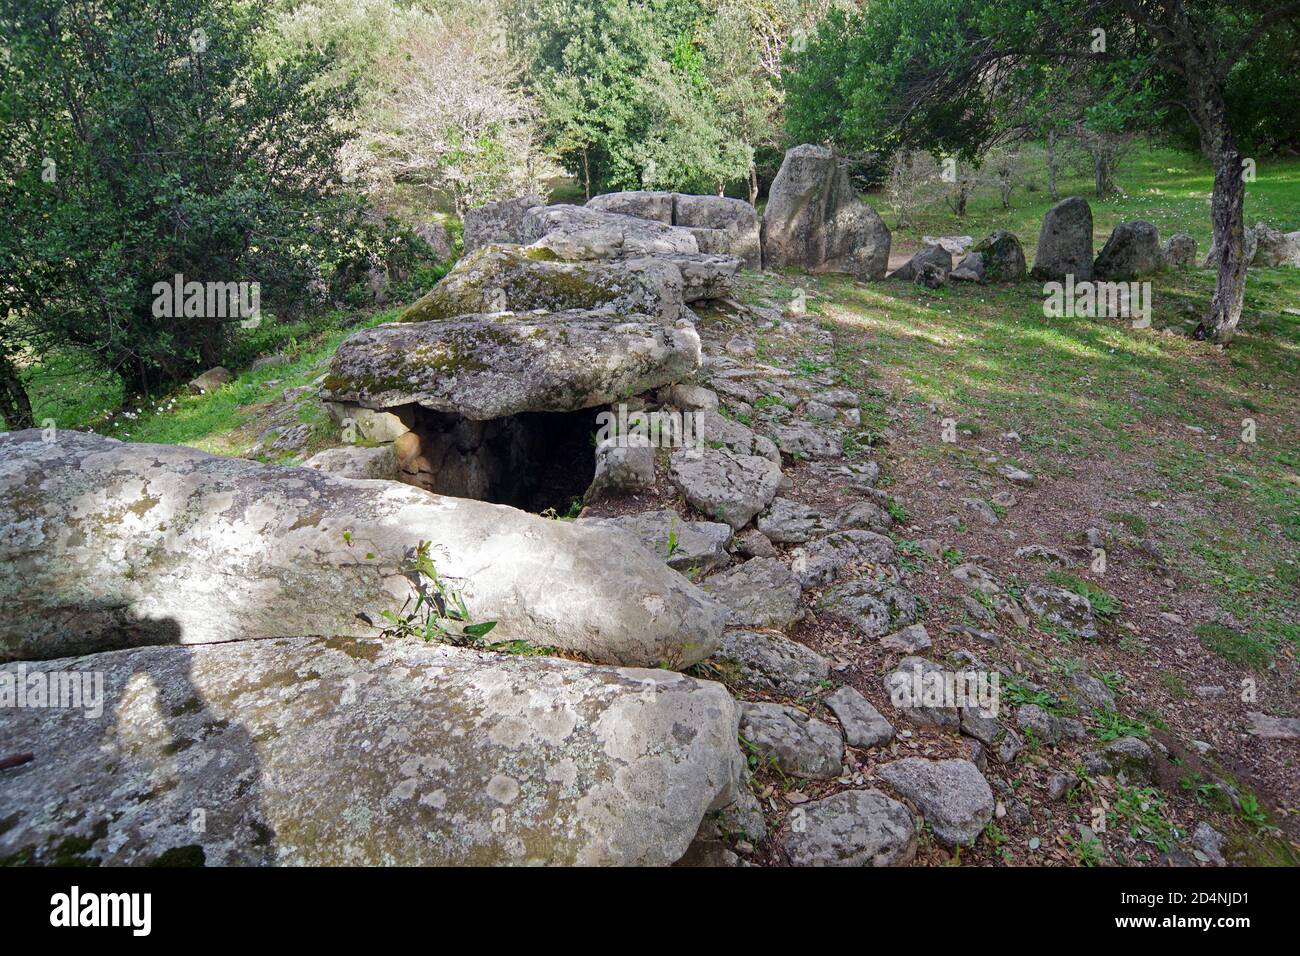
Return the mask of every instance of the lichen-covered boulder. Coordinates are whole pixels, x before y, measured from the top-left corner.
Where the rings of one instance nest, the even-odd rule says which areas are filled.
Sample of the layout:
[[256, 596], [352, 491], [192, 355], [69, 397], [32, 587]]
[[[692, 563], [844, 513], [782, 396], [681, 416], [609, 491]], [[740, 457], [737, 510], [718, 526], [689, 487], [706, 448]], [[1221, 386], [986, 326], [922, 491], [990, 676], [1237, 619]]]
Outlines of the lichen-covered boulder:
[[6, 710], [5, 747], [39, 754], [31, 763], [5, 773], [0, 859], [38, 864], [139, 865], [183, 860], [211, 865], [664, 865], [682, 857], [706, 814], [735, 800], [743, 764], [737, 743], [738, 707], [723, 686], [664, 671], [599, 667], [553, 658], [499, 655], [399, 639], [300, 638], [194, 647], [152, 647], [2, 668], [8, 672], [87, 671], [103, 675], [103, 712], [96, 721], [63, 707]]
[[398, 463], [391, 444], [373, 446], [349, 445], [327, 449], [319, 452], [303, 462], [303, 467], [342, 477], [368, 479], [399, 480]]
[[687, 521], [674, 511], [663, 510], [651, 512], [637, 513], [608, 518], [580, 518], [577, 523], [630, 533], [645, 547], [656, 554], [675, 570], [695, 576], [723, 567], [730, 563], [731, 557], [726, 548], [732, 537], [732, 528], [720, 522]]
[[590, 310], [606, 307], [620, 314], [647, 314], [672, 323], [683, 316], [683, 283], [680, 270], [665, 261], [643, 258], [623, 261], [567, 262], [518, 246], [486, 244], [461, 259], [433, 289], [403, 312], [398, 322], [444, 321], [473, 313]]
[[741, 259], [745, 268], [756, 270], [761, 269], [761, 231], [756, 209], [746, 201], [720, 196], [675, 194], [674, 225], [690, 229], [703, 253], [718, 253], [736, 256]]
[[1031, 273], [1033, 277], [1045, 280], [1064, 280], [1066, 275], [1073, 275], [1076, 281], [1091, 280], [1093, 271], [1093, 220], [1089, 203], [1080, 197], [1070, 197], [1054, 205], [1045, 215], [1040, 231], [1035, 263]]
[[771, 185], [762, 223], [762, 258], [766, 268], [781, 269], [796, 267], [815, 272], [844, 272], [862, 279], [883, 279], [888, 269], [890, 232], [873, 208], [856, 196], [847, 173], [829, 148], [807, 144], [787, 150], [780, 170]]
[[1170, 237], [1164, 244], [1161, 251], [1162, 264], [1168, 268], [1183, 268], [1195, 266], [1197, 246], [1196, 240], [1191, 236], [1185, 233], [1177, 233]]
[[953, 259], [951, 253], [938, 244], [925, 247], [916, 253], [905, 263], [888, 276], [889, 278], [910, 281], [914, 281], [924, 265], [931, 264], [939, 268], [945, 275], [953, 270]]
[[940, 842], [949, 847], [971, 844], [993, 818], [995, 807], [993, 793], [987, 781], [974, 764], [961, 759], [929, 760], [918, 758], [906, 758], [885, 764], [879, 768], [879, 778], [916, 805]]
[[666, 191], [634, 190], [597, 195], [586, 202], [586, 208], [597, 211], [637, 217], [670, 225], [674, 224], [675, 193]]
[[702, 451], [684, 450], [675, 453], [670, 460], [670, 479], [690, 505], [706, 515], [726, 523], [734, 530], [742, 529], [775, 498], [782, 476], [780, 466], [766, 458], [753, 455], [739, 455], [724, 449], [707, 448]]
[[916, 852], [916, 827], [912, 812], [876, 789], [842, 791], [826, 798], [799, 806], [792, 811], [783, 828], [783, 844], [793, 866], [896, 866], [910, 864]]
[[486, 502], [442, 497], [395, 482], [359, 480], [211, 455], [181, 446], [126, 444], [100, 436], [66, 431], [46, 442], [38, 430], [0, 436], [0, 660], [39, 659], [149, 644], [195, 644], [314, 634], [372, 636], [384, 625], [383, 611], [399, 612], [413, 595], [408, 573], [411, 552], [424, 541], [440, 575], [462, 594], [474, 621], [497, 621], [492, 640], [528, 640], [581, 653], [596, 661], [640, 666], [685, 665], [712, 655], [719, 644], [726, 611], [652, 554], [597, 529], [542, 518]]
[[463, 253], [467, 254], [487, 243], [523, 243], [523, 221], [528, 210], [545, 205], [545, 200], [538, 195], [529, 194], [524, 196], [492, 202], [468, 211], [464, 219]]
[[[970, 256], [979, 256], [980, 281], [989, 282], [1021, 282], [1026, 276], [1026, 261], [1021, 243], [1014, 233], [1004, 230], [997, 230], [980, 241], [971, 251]], [[958, 268], [967, 262], [964, 258]]]
[[533, 208], [525, 215], [523, 224], [524, 242], [536, 250], [543, 250], [565, 260], [611, 259], [674, 254], [698, 254], [700, 250], [696, 241], [689, 231], [651, 220], [583, 207], [562, 204]]
[[570, 411], [603, 405], [690, 377], [700, 365], [700, 339], [692, 325], [667, 325], [645, 315], [619, 315], [599, 310], [527, 315], [509, 313], [469, 316], [446, 322], [391, 323], [355, 332], [339, 346], [320, 394], [325, 401], [350, 402], [373, 408], [389, 408], [412, 404], [477, 420], [493, 419], [529, 411]]
[[1093, 276], [1101, 280], [1128, 281], [1153, 274], [1162, 267], [1163, 261], [1158, 230], [1155, 225], [1146, 221], [1139, 220], [1120, 224], [1116, 226], [1094, 262]]
[[1256, 251], [1249, 261], [1251, 265], [1258, 267], [1270, 267], [1285, 266], [1300, 267], [1300, 231], [1284, 233], [1261, 222], [1255, 225], [1253, 230], [1256, 238]]
[[736, 255], [701, 253], [683, 253], [664, 254], [658, 257], [676, 266], [682, 275], [684, 300], [689, 303], [722, 298], [730, 294], [742, 263]]

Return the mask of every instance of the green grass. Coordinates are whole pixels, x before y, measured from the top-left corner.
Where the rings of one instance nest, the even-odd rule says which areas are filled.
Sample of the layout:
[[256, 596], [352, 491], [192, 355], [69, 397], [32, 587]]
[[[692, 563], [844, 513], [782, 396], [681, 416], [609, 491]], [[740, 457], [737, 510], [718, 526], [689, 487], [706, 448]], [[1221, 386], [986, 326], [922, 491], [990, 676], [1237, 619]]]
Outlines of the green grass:
[[[1165, 271], [1152, 278], [1152, 330], [1133, 330], [1128, 323], [1105, 319], [1050, 319], [1043, 316], [1041, 282], [994, 287], [954, 283], [936, 291], [894, 282], [860, 283], [846, 277], [797, 277], [822, 320], [836, 331], [836, 364], [841, 382], [864, 393], [864, 427], [876, 427], [871, 408], [892, 404], [919, 412], [934, 428], [934, 439], [911, 452], [968, 471], [990, 471], [983, 451], [1009, 430], [1023, 437], [1014, 455], [1020, 466], [1045, 478], [1075, 477], [1092, 468], [1120, 470], [1127, 489], [1097, 510], [1136, 539], [1154, 535], [1181, 575], [1217, 594], [1221, 610], [1240, 625], [1241, 639], [1214, 632], [1202, 637], [1208, 648], [1243, 666], [1254, 667], [1285, 648], [1300, 649], [1300, 462], [1293, 426], [1300, 418], [1300, 317], [1285, 311], [1300, 308], [1300, 268], [1251, 269], [1239, 333], [1227, 351], [1191, 339], [1189, 334], [1213, 292], [1214, 275], [1202, 269]], [[1093, 207], [1095, 249], [1119, 222], [1145, 217], [1164, 233], [1189, 232], [1206, 250], [1211, 172], [1201, 159], [1164, 149], [1139, 149], [1119, 172], [1124, 194], [1097, 202], [1083, 177], [1062, 180], [1062, 195], [1085, 195]], [[1051, 203], [1043, 189], [1015, 193], [1012, 210], [1002, 210], [995, 194], [977, 195], [961, 221], [942, 203], [922, 212], [915, 227], [894, 234], [895, 249], [917, 248], [922, 235], [967, 234], [977, 237], [1005, 227], [1019, 234], [1032, 264], [1039, 223]], [[1265, 220], [1282, 229], [1300, 229], [1300, 160], [1261, 161], [1259, 178], [1247, 188], [1247, 222]], [[1090, 598], [1103, 618], [1121, 610], [1109, 593], [1086, 582], [1073, 587]], [[960, 437], [956, 444], [939, 442], [940, 419], [956, 420]], [[762, 291], [775, 301], [788, 278], [764, 283]], [[1243, 419], [1254, 420], [1256, 442], [1242, 441]], [[1182, 506], [1177, 521], [1150, 506]], [[887, 222], [896, 223], [892, 210], [882, 209]]]
[[[401, 309], [390, 309], [347, 327], [347, 315], [333, 314], [310, 323], [298, 323], [269, 330], [262, 340], [290, 358], [288, 363], [239, 372], [231, 382], [209, 393], [191, 396], [183, 387], [139, 404], [121, 406], [121, 384], [86, 378], [83, 388], [69, 390], [66, 385], [67, 370], [78, 367], [69, 357], [41, 369], [32, 377], [34, 408], [54, 420], [60, 428], [93, 428], [96, 432], [126, 441], [185, 445], [216, 453], [241, 454], [254, 442], [264, 424], [260, 419], [267, 406], [278, 401], [285, 388], [309, 385], [324, 372], [340, 342], [355, 330], [393, 319]], [[313, 426], [313, 437], [306, 450], [307, 454], [328, 442], [334, 428], [320, 402], [302, 402], [297, 420]]]

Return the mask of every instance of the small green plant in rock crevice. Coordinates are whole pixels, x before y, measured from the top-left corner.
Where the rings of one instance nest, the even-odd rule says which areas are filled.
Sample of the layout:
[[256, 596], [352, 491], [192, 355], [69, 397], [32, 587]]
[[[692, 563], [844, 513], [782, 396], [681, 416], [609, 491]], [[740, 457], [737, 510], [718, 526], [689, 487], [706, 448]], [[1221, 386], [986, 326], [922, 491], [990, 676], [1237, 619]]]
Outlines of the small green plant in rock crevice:
[[384, 637], [418, 637], [430, 642], [437, 641], [458, 646], [488, 647], [483, 639], [496, 625], [495, 621], [473, 623], [462, 595], [440, 576], [430, 554], [430, 541], [420, 541], [416, 548], [408, 550], [402, 572], [412, 586], [413, 593], [399, 611], [384, 610], [380, 614], [390, 625], [381, 632]]

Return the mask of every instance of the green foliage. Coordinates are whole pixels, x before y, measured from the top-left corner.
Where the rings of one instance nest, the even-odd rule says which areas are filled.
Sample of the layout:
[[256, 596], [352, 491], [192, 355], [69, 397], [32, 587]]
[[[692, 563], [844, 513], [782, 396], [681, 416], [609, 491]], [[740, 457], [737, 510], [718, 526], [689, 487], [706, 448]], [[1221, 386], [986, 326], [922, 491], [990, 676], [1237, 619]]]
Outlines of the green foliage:
[[[384, 610], [382, 615], [389, 625], [381, 634], [386, 637], [418, 637], [428, 642], [437, 641], [455, 645], [476, 647], [486, 645], [483, 639], [496, 625], [496, 621], [472, 622], [462, 595], [440, 576], [430, 554], [430, 542], [422, 541], [407, 553], [407, 562], [401, 571], [412, 586], [413, 595], [407, 599], [400, 611]], [[350, 533], [344, 532], [345, 542], [352, 546]]]
[[764, 90], [753, 62], [734, 62], [732, 47], [716, 42], [713, 26], [735, 31], [739, 22], [699, 0], [657, 0], [639, 5], [617, 0], [513, 0], [505, 6], [513, 43], [528, 65], [528, 82], [540, 105], [546, 127], [546, 143], [589, 193], [621, 189], [652, 188], [711, 193], [750, 174], [756, 146], [773, 125], [763, 117], [772, 92]]
[[0, 205], [7, 227], [1, 234], [0, 345], [12, 354], [19, 346], [41, 356], [72, 348], [99, 369], [118, 373], [129, 395], [143, 393], [223, 360], [244, 316], [159, 314], [157, 284], [182, 274], [187, 282], [258, 282], [262, 309], [285, 315], [344, 294], [374, 266], [387, 267], [393, 247], [384, 225], [368, 221], [356, 201], [341, 189], [335, 161], [354, 98], [346, 85], [323, 90], [313, 84], [328, 64], [328, 51], [299, 55], [269, 67], [256, 59], [253, 42], [264, 5], [231, 0], [111, 0], [101, 3], [36, 0], [0, 7], [7, 55], [0, 60], [1, 161], [14, 174], [0, 179]]
[[1127, 718], [1115, 711], [1098, 709], [1094, 711], [1098, 726], [1093, 730], [1102, 742], [1108, 742], [1124, 737], [1146, 737], [1149, 733], [1147, 726], [1140, 722]]
[[1129, 787], [1121, 786], [1115, 798], [1114, 805], [1106, 814], [1109, 826], [1126, 826], [1130, 835], [1134, 838], [1153, 845], [1163, 853], [1167, 853], [1172, 849], [1175, 835], [1173, 826], [1165, 816], [1165, 799], [1156, 787]]

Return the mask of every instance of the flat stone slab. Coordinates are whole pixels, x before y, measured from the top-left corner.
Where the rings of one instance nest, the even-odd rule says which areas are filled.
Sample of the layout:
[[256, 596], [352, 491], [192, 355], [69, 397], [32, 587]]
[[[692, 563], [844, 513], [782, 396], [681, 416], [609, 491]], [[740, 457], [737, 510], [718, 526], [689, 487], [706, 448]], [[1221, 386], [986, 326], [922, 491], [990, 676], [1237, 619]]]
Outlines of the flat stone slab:
[[783, 829], [783, 842], [791, 865], [804, 867], [835, 866], [899, 866], [912, 862], [916, 848], [916, 828], [913, 814], [904, 805], [875, 789], [846, 791], [793, 808]]
[[85, 864], [147, 865], [170, 853], [214, 865], [667, 865], [684, 854], [706, 813], [736, 799], [743, 762], [736, 740], [739, 709], [723, 686], [664, 671], [599, 667], [553, 658], [489, 654], [411, 640], [298, 638], [196, 647], [153, 647], [3, 668], [37, 674], [86, 671], [103, 674], [104, 704], [99, 719], [52, 707], [6, 711], [6, 748], [35, 752], [34, 761], [4, 773], [5, 830], [0, 835], [0, 856], [44, 864], [59, 862], [70, 841], [86, 841], [76, 854]]
[[767, 458], [750, 455], [738, 455], [724, 449], [707, 448], [700, 452], [688, 450], [676, 452], [670, 459], [670, 478], [692, 507], [739, 530], [749, 523], [775, 497], [782, 475], [779, 465]]
[[695, 238], [689, 230], [633, 216], [572, 205], [558, 204], [530, 209], [523, 219], [524, 242], [536, 250], [544, 250], [561, 259], [572, 260], [612, 259], [653, 255], [698, 255], [701, 251]]
[[802, 618], [804, 613], [800, 601], [802, 590], [798, 580], [778, 558], [754, 558], [737, 566], [708, 578], [702, 584], [702, 589], [728, 608], [728, 624], [734, 627], [784, 629]]
[[897, 558], [892, 539], [879, 533], [860, 530], [845, 530], [831, 533], [795, 550], [792, 554], [792, 569], [806, 587], [828, 584], [854, 568], [867, 569], [876, 566], [893, 564]]
[[840, 722], [849, 746], [860, 747], [879, 746], [889, 742], [894, 736], [894, 727], [861, 693], [846, 685], [827, 696], [825, 702]]
[[779, 465], [781, 460], [780, 452], [771, 440], [756, 433], [743, 423], [727, 418], [714, 410], [705, 410], [698, 414], [696, 420], [700, 437], [705, 444], [713, 447], [722, 446], [737, 455], [754, 455], [766, 458]]
[[804, 543], [817, 536], [836, 530], [836, 522], [815, 507], [791, 499], [777, 497], [757, 519], [757, 528], [775, 543]]
[[825, 592], [818, 601], [818, 607], [848, 622], [862, 638], [875, 640], [916, 622], [919, 611], [916, 597], [905, 589], [888, 581], [864, 577], [842, 583]]
[[840, 775], [844, 748], [839, 731], [825, 722], [813, 719], [795, 708], [773, 703], [742, 703], [740, 733], [754, 753], [773, 760], [784, 774], [817, 779], [830, 779]]
[[947, 846], [967, 845], [976, 839], [993, 817], [994, 799], [988, 783], [975, 765], [966, 760], [954, 759], [933, 761], [920, 758], [906, 758], [883, 765], [879, 771], [880, 778], [899, 793], [916, 804], [940, 841]]
[[581, 518], [576, 524], [619, 529], [631, 533], [641, 544], [655, 553], [671, 567], [679, 572], [705, 574], [730, 564], [731, 556], [725, 549], [733, 534], [729, 525], [717, 522], [687, 521], [674, 511], [664, 510], [607, 518]]
[[391, 444], [375, 446], [361, 446], [355, 445], [326, 449], [312, 456], [303, 462], [303, 467], [346, 478], [399, 480], [399, 468]]
[[389, 323], [353, 333], [339, 346], [320, 394], [325, 401], [352, 402], [375, 409], [413, 404], [475, 420], [488, 420], [531, 411], [562, 412], [601, 406], [692, 376], [700, 364], [700, 341], [693, 326], [670, 326], [644, 315], [617, 316], [604, 312], [579, 310], [541, 315], [508, 313], [462, 317], [454, 321]]
[[756, 690], [775, 692], [795, 698], [815, 691], [830, 674], [830, 661], [815, 651], [779, 633], [747, 630], [727, 630], [723, 636], [722, 645], [712, 660], [737, 666], [739, 683]]
[[684, 312], [683, 285], [680, 271], [669, 263], [649, 257], [624, 261], [569, 262], [537, 257], [521, 246], [489, 244], [460, 259], [436, 286], [402, 313], [398, 322], [445, 321], [465, 315], [510, 311], [520, 313], [536, 310], [551, 312], [607, 308], [620, 315], [645, 314], [667, 322], [676, 322]]
[[343, 479], [306, 468], [285, 468], [168, 445], [125, 444], [109, 438], [64, 430], [49, 443], [38, 429], [0, 435], [0, 604], [0, 660], [49, 658], [148, 644], [194, 644], [316, 634], [372, 637], [385, 625], [383, 611], [398, 613], [414, 594], [406, 573], [418, 544], [425, 541], [437, 572], [462, 595], [475, 622], [497, 621], [491, 641], [534, 640], [605, 662], [638, 666], [686, 666], [711, 655], [719, 645], [726, 611], [687, 580], [625, 537], [484, 502], [439, 496], [396, 482]]

